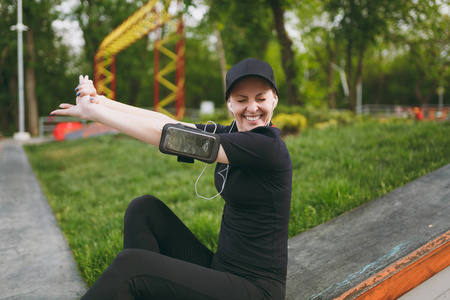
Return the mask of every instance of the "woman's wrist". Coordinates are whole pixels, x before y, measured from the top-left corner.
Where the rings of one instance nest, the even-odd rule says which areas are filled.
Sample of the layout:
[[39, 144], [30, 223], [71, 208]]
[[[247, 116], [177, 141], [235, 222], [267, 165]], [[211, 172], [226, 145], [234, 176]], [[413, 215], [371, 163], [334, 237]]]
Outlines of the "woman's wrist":
[[99, 105], [100, 104], [101, 104], [107, 107], [109, 107], [108, 103], [111, 101], [110, 99], [103, 95], [96, 95], [95, 99]]
[[98, 122], [101, 115], [102, 111], [105, 107], [100, 103], [96, 104], [92, 103], [86, 108], [88, 108], [86, 111], [86, 118], [91, 121]]

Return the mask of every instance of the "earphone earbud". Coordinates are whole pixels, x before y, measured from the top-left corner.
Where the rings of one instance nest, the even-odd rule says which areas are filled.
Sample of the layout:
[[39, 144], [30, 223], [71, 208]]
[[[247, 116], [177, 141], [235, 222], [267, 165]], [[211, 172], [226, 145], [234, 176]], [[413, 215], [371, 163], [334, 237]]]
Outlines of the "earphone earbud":
[[234, 114], [234, 112], [231, 106], [231, 104], [229, 101], [227, 104], [230, 111]]
[[274, 110], [276, 108], [277, 104], [278, 101], [274, 98], [274, 102], [272, 110]]

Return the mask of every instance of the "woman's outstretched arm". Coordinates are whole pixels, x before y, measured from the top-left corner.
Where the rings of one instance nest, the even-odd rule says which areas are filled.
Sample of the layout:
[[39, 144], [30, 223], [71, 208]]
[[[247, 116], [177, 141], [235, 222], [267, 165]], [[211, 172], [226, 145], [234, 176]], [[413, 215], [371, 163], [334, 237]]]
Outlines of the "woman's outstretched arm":
[[93, 81], [88, 78], [88, 76], [82, 77], [84, 76], [80, 75], [79, 80], [80, 83], [75, 90], [77, 92], [77, 96], [81, 97], [89, 95], [92, 103], [101, 104], [109, 108], [120, 111], [139, 116], [161, 119], [169, 119], [169, 117], [163, 114], [158, 112], [140, 108], [122, 103], [118, 101], [112, 100], [102, 95], [98, 95], [94, 85]]
[[[71, 116], [93, 121], [103, 124], [147, 143], [158, 146], [160, 141], [162, 127], [168, 123], [180, 123], [163, 114], [156, 112], [135, 107], [111, 100], [103, 96], [98, 96], [91, 80], [86, 76], [79, 76], [80, 83], [76, 89], [77, 95], [75, 105], [64, 103], [60, 105], [60, 109], [54, 110], [51, 115]], [[195, 125], [187, 123], [182, 123], [188, 126], [195, 127]]]
[[64, 103], [60, 105], [60, 109], [55, 110], [50, 114], [54, 115], [78, 117], [79, 118], [89, 120], [103, 124], [147, 143], [157, 146], [159, 145], [161, 134], [161, 128], [167, 123], [175, 123], [177, 122], [169, 118], [161, 119], [140, 116], [113, 109], [101, 104], [91, 103], [90, 96], [76, 97], [76, 105], [73, 105]]
[[[51, 112], [52, 115], [69, 116], [76, 117], [100, 123], [115, 129], [130, 136], [158, 147], [160, 142], [162, 129], [165, 124], [170, 123], [180, 123], [180, 122], [160, 113], [135, 107], [114, 101], [102, 96], [98, 96], [92, 82], [86, 77], [80, 76], [80, 85], [76, 88], [77, 96], [75, 105], [64, 103], [60, 104], [60, 108]], [[226, 155], [221, 145], [217, 161], [224, 163], [229, 163]], [[195, 124], [186, 123], [182, 123], [187, 126], [195, 127]]]

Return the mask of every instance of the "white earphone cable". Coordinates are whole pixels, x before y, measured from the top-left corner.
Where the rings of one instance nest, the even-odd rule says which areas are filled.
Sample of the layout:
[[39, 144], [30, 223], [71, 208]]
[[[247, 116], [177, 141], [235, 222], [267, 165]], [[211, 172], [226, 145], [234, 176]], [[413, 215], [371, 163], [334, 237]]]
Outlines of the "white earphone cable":
[[[197, 184], [201, 177], [205, 171], [208, 165], [209, 164], [205, 164], [205, 166], [200, 174], [197, 179], [194, 186], [196, 194], [199, 197], [207, 200], [211, 200], [215, 198], [221, 194], [223, 192], [228, 175], [229, 168], [229, 164], [224, 170], [218, 172], [218, 174], [222, 177], [223, 181], [221, 189], [219, 193], [212, 197], [205, 197], [199, 194], [197, 190]], [[206, 131], [206, 125], [211, 122], [215, 125], [215, 129], [214, 129], [213, 133], [215, 133], [217, 129], [217, 124], [212, 121], [208, 121], [205, 125], [204, 131]], [[231, 132], [234, 126], [235, 123], [234, 120], [229, 131], [229, 133]], [[225, 172], [225, 175], [222, 174]]]

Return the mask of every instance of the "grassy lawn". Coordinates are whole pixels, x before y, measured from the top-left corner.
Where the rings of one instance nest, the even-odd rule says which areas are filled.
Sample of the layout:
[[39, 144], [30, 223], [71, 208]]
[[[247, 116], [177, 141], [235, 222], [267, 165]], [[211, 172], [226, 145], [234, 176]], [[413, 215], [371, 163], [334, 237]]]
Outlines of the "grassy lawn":
[[[195, 195], [194, 184], [204, 165], [198, 162], [192, 165], [176, 163], [176, 157], [160, 154], [158, 149], [122, 135], [116, 135], [89, 139], [27, 146], [26, 152], [72, 250], [76, 261], [85, 280], [90, 287], [122, 248], [123, 215], [128, 204], [132, 199], [144, 194], [153, 194], [165, 202], [205, 244], [214, 250], [216, 246], [223, 202], [220, 197], [210, 200], [201, 199]], [[320, 224], [430, 172], [450, 163], [450, 123], [390, 121], [388, 123], [366, 122], [343, 127], [320, 129], [309, 129], [297, 136], [285, 137], [293, 162], [294, 172], [290, 227], [290, 237]], [[212, 196], [216, 194], [213, 183], [214, 166], [209, 166], [199, 182], [199, 193], [205, 196]]]

